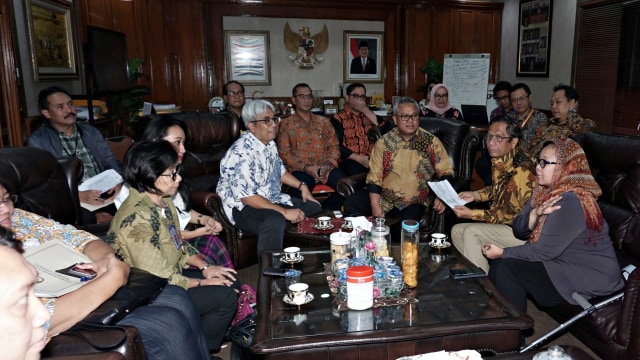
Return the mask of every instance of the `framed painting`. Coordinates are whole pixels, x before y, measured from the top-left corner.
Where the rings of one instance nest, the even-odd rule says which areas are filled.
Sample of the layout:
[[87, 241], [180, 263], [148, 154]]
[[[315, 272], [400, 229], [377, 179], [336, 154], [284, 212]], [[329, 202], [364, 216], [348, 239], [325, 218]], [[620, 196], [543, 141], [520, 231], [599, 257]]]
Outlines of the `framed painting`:
[[78, 65], [75, 46], [73, 6], [72, 2], [64, 0], [26, 0], [26, 16], [34, 78], [36, 81], [66, 79], [78, 79]]
[[383, 40], [384, 32], [379, 32], [351, 31], [345, 30], [343, 43], [344, 49], [344, 56], [343, 65], [345, 82], [379, 83], [383, 82]]
[[553, 0], [520, 0], [519, 6], [518, 59], [517, 71], [516, 76], [523, 77], [549, 77], [549, 69], [552, 15], [552, 5]]
[[270, 59], [269, 40], [269, 31], [225, 31], [225, 63], [227, 75], [226, 81], [234, 80], [240, 82], [244, 85], [271, 85]]

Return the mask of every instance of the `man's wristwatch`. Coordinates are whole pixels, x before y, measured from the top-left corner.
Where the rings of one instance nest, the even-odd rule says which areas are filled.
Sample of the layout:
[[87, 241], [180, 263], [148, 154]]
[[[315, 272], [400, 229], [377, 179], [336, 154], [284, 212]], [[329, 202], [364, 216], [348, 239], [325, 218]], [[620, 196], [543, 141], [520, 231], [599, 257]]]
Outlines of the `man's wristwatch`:
[[300, 191], [303, 185], [304, 186], [307, 184], [304, 182], [299, 182], [301, 183], [297, 186], [297, 190], [298, 190]]
[[210, 268], [210, 264], [208, 263], [207, 263], [200, 269], [202, 272], [205, 271], [209, 266]]

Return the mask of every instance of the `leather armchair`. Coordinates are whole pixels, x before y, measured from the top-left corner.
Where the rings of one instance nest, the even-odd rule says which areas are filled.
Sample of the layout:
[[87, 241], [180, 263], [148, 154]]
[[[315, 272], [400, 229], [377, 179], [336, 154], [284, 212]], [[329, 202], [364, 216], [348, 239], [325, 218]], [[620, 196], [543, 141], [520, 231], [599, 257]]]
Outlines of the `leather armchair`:
[[[636, 137], [591, 132], [584, 134], [571, 135], [584, 149], [592, 172], [603, 193], [599, 200], [600, 208], [610, 228], [610, 235], [621, 267], [632, 264], [640, 268], [640, 138]], [[630, 276], [625, 286], [623, 300], [606, 306], [588, 315], [570, 327], [570, 331], [579, 339], [604, 359], [638, 359], [640, 352], [640, 279], [640, 270], [636, 270]], [[561, 324], [584, 309], [567, 303], [545, 310]], [[607, 297], [590, 299], [590, 304], [596, 304]]]
[[[469, 132], [469, 125], [465, 122], [453, 119], [445, 119], [420, 117], [420, 126], [438, 137], [445, 147], [454, 167], [455, 173], [453, 187], [457, 192], [468, 190], [470, 187], [475, 155], [481, 143], [481, 138], [477, 132]], [[421, 239], [426, 240], [431, 233], [438, 232], [448, 234], [454, 224], [456, 217], [452, 210], [447, 208], [443, 214], [438, 214], [430, 207], [424, 214], [420, 224]], [[341, 180], [337, 186], [337, 190], [340, 195], [346, 197], [352, 194], [357, 190], [365, 186], [366, 174], [359, 174]], [[369, 134], [370, 139], [375, 141], [381, 134], [373, 132]]]
[[[45, 150], [29, 147], [0, 148], [0, 179], [6, 186], [10, 193], [18, 196], [16, 206], [20, 208], [55, 220], [65, 224], [69, 224], [82, 228], [79, 199], [77, 190], [78, 180], [82, 170], [82, 162], [76, 158], [59, 161], [51, 154]], [[85, 354], [85, 350], [92, 353], [99, 353], [99, 350], [87, 350], [90, 346], [78, 337], [74, 335], [59, 336], [53, 338], [43, 351], [43, 357], [52, 357]], [[128, 338], [127, 342], [114, 351], [121, 353], [127, 359], [142, 359], [146, 357], [140, 338], [135, 328], [127, 328]], [[121, 332], [114, 331], [114, 335], [104, 332], [97, 333], [93, 330], [80, 330], [86, 338], [96, 339], [96, 343], [108, 343], [109, 338], [117, 335], [121, 337]], [[103, 358], [101, 354], [96, 354], [89, 358]], [[94, 231], [103, 227], [93, 227]], [[107, 358], [115, 354], [106, 354]]]

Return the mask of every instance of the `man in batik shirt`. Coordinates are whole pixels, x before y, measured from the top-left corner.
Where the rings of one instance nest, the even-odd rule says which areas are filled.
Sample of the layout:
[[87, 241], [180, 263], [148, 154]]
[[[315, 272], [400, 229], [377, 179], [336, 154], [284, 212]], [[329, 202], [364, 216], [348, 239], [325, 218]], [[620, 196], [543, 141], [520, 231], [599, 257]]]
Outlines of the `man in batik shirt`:
[[522, 148], [517, 146], [522, 136], [522, 132], [516, 121], [509, 117], [498, 117], [491, 121], [485, 140], [492, 165], [492, 185], [476, 191], [467, 191], [459, 193], [459, 197], [468, 202], [490, 202], [488, 209], [471, 209], [465, 206], [456, 206], [453, 210], [459, 218], [471, 219], [476, 222], [460, 223], [454, 226], [451, 233], [452, 242], [460, 252], [472, 262], [487, 272], [489, 271], [489, 263], [482, 253], [482, 246], [488, 243], [494, 243], [503, 248], [520, 245], [524, 242], [514, 236], [511, 226], [512, 219], [521, 212], [531, 195], [535, 182], [535, 172], [533, 163], [530, 158]]
[[[386, 216], [403, 220], [410, 219], [419, 221], [430, 203], [428, 182], [436, 180], [452, 180], [454, 175], [453, 166], [444, 146], [439, 139], [419, 126], [419, 106], [413, 98], [402, 97], [395, 106], [393, 117], [396, 127], [383, 136], [375, 143], [370, 160], [370, 170], [367, 177], [367, 188], [358, 191], [345, 200], [345, 213], [381, 217]], [[432, 206], [437, 212], [445, 211], [445, 205], [437, 198]], [[392, 228], [392, 240], [399, 240], [400, 225]]]

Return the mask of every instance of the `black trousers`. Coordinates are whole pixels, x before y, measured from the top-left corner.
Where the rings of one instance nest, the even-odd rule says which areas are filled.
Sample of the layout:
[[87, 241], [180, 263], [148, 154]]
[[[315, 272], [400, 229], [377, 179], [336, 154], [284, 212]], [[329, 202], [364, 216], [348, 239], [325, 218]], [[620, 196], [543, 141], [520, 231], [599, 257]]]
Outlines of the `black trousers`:
[[350, 159], [344, 159], [339, 162], [339, 167], [347, 176], [351, 176], [357, 174], [368, 173], [369, 169], [358, 162], [354, 160]]
[[[340, 210], [344, 199], [336, 192], [333, 192], [322, 204], [322, 209], [333, 210]], [[330, 173], [327, 179], [327, 185], [335, 190], [339, 180], [347, 176], [345, 174], [340, 168], [334, 168]], [[315, 179], [304, 172], [299, 171], [295, 171], [291, 174], [299, 180], [305, 183], [311, 191], [315, 185]], [[300, 198], [302, 193], [296, 189], [291, 189], [290, 193], [292, 196]]]
[[508, 258], [506, 259], [495, 259], [490, 262], [490, 267], [489, 276], [499, 290], [517, 307], [525, 313], [527, 309], [527, 294], [531, 295], [538, 305], [545, 307], [551, 307], [567, 301], [558, 293], [541, 261], [537, 262]]
[[[368, 190], [366, 189], [360, 189], [346, 199], [344, 203], [344, 216], [370, 216], [372, 213], [371, 203]], [[386, 217], [402, 220], [414, 220], [419, 223], [423, 215], [426, 210], [426, 206], [419, 204], [412, 204], [401, 210], [396, 208], [392, 209], [385, 214]], [[401, 221], [395, 225], [391, 227], [392, 242], [400, 242], [401, 226]]]
[[[240, 284], [237, 279], [231, 287], [223, 286], [204, 286], [191, 288], [186, 291], [193, 301], [196, 311], [200, 316], [203, 332], [205, 336], [208, 348], [212, 351], [217, 351], [220, 347], [227, 329], [237, 309], [237, 302], [238, 296], [234, 289], [240, 289]], [[204, 278], [201, 271], [197, 270], [184, 270], [183, 275], [192, 278]]]

